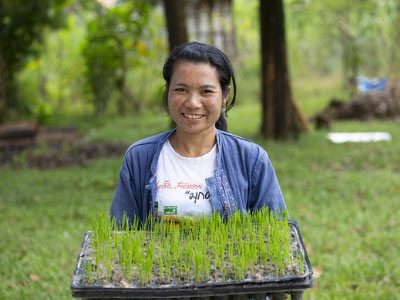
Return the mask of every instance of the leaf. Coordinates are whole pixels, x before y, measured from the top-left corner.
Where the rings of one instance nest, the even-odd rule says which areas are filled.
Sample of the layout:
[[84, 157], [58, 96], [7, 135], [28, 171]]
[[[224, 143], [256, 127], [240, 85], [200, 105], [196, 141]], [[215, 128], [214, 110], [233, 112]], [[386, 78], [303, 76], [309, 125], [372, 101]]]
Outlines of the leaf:
[[147, 56], [149, 51], [148, 50], [144, 42], [143, 41], [139, 41], [136, 45], [136, 50], [139, 54], [143, 56]]
[[36, 282], [40, 281], [40, 276], [37, 274], [30, 274], [29, 276], [31, 280], [31, 281]]
[[313, 277], [314, 279], [318, 279], [320, 276], [321, 278], [321, 276], [323, 272], [321, 267], [317, 266], [318, 267], [314, 267], [313, 270]]

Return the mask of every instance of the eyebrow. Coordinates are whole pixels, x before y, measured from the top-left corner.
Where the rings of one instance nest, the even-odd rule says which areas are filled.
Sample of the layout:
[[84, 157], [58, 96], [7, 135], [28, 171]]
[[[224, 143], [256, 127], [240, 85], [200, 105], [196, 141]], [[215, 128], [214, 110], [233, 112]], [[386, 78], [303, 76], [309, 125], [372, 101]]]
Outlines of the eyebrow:
[[[216, 89], [217, 87], [213, 85], [209, 84], [204, 84], [206, 85], [201, 85], [200, 88], [203, 89]], [[188, 87], [188, 85], [184, 83], [177, 83], [173, 84], [174, 87], [178, 87], [180, 86], [184, 87]]]
[[217, 88], [213, 85], [204, 85], [200, 87], [204, 89], [205, 88], [211, 89], [209, 88], [213, 89]]

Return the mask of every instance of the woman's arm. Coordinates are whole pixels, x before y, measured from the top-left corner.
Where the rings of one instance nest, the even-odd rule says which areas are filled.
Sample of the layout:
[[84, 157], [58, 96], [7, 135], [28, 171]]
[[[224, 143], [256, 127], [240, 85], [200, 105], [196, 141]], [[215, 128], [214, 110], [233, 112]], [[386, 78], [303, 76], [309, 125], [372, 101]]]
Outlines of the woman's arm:
[[257, 161], [254, 167], [252, 174], [251, 183], [252, 181], [251, 192], [250, 204], [249, 206], [250, 210], [255, 210], [260, 209], [264, 207], [269, 207], [270, 210], [277, 212], [281, 212], [286, 209], [284, 198], [282, 193], [276, 176], [275, 171], [267, 154], [261, 147], [258, 147]]
[[139, 207], [136, 196], [135, 191], [135, 187], [133, 177], [133, 172], [131, 171], [132, 163], [130, 159], [128, 159], [128, 155], [126, 155], [120, 170], [118, 182], [115, 192], [110, 211], [110, 216], [116, 220], [118, 227], [120, 227], [125, 213], [129, 220], [131, 225], [135, 217], [139, 218]]

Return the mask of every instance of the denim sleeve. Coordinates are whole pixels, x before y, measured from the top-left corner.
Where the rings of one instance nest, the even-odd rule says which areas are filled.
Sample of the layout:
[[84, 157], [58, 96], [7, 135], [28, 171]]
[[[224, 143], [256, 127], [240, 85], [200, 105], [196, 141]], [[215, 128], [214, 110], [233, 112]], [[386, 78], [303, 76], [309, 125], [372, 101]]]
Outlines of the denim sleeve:
[[118, 182], [110, 210], [110, 214], [111, 218], [115, 218], [118, 226], [120, 226], [125, 212], [130, 222], [131, 224], [134, 219], [138, 214], [138, 207], [137, 198], [135, 194], [135, 190], [133, 174], [132, 169], [132, 163], [129, 162], [128, 155], [126, 155], [119, 173], [119, 177]]
[[255, 210], [260, 209], [263, 207], [267, 207], [271, 210], [277, 212], [281, 212], [286, 209], [286, 207], [282, 193], [273, 167], [269, 158], [267, 154], [263, 149], [259, 148], [257, 160], [252, 173], [252, 180], [250, 206], [250, 210]]

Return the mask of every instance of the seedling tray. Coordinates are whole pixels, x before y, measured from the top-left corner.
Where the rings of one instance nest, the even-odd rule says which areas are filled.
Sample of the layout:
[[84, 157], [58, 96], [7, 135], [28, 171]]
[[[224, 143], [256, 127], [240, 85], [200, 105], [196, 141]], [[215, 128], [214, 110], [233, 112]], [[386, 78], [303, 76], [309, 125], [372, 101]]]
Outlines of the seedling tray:
[[226, 296], [233, 295], [243, 295], [294, 292], [301, 292], [305, 289], [312, 287], [312, 269], [300, 232], [299, 228], [296, 222], [289, 222], [292, 242], [296, 245], [294, 252], [302, 257], [304, 262], [304, 268], [302, 274], [298, 275], [290, 275], [279, 276], [273, 275], [264, 277], [260, 279], [245, 280], [239, 281], [229, 280], [224, 282], [191, 284], [172, 284], [137, 286], [125, 285], [126, 286], [112, 284], [102, 285], [89, 285], [84, 281], [85, 276], [84, 267], [86, 258], [90, 244], [90, 232], [85, 233], [73, 276], [71, 287], [73, 297], [88, 299], [93, 298], [101, 299], [120, 298], [131, 298], [135, 299], [144, 298], [181, 298]]

